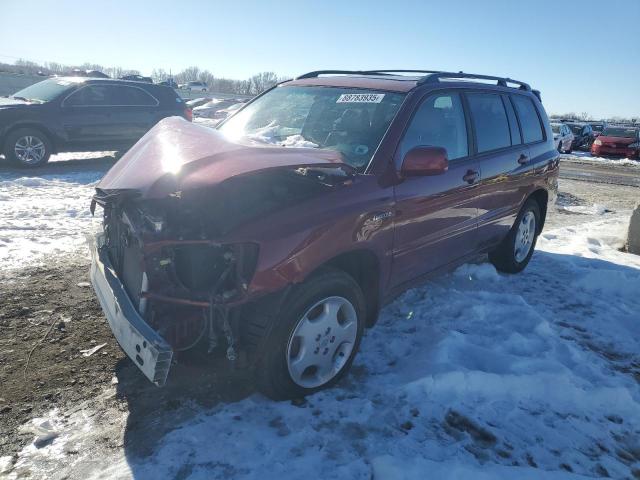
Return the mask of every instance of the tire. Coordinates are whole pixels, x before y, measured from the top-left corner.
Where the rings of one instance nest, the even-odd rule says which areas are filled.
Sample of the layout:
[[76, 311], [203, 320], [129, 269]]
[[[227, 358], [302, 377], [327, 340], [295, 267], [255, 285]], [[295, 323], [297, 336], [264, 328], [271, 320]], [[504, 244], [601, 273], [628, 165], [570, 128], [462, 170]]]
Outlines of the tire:
[[[353, 278], [340, 270], [324, 268], [303, 283], [292, 288], [276, 316], [276, 321], [266, 338], [254, 340], [260, 345], [256, 358], [255, 381], [259, 390], [271, 399], [278, 400], [300, 398], [336, 384], [348, 371], [356, 354], [363, 334], [366, 312], [364, 297], [360, 288]], [[260, 324], [260, 320], [249, 321], [249, 329], [256, 331], [269, 331], [262, 325], [250, 325], [254, 322]], [[331, 315], [334, 310], [339, 313]], [[334, 317], [335, 322], [328, 321]]]
[[[499, 271], [507, 273], [520, 273], [528, 264], [534, 251], [540, 229], [540, 223], [541, 219], [540, 208], [537, 202], [532, 199], [528, 199], [525, 203], [518, 215], [514, 224], [505, 238], [497, 248], [489, 253], [489, 258], [491, 262]], [[528, 249], [525, 256], [523, 251], [525, 238]]]
[[564, 153], [562, 147], [562, 141], [560, 141], [558, 145], [557, 149], [559, 153]]
[[[52, 149], [52, 144], [48, 137], [42, 132], [34, 128], [21, 128], [13, 131], [8, 134], [5, 140], [4, 149], [5, 158], [14, 165], [23, 168], [35, 168], [43, 165], [47, 163], [50, 157]], [[23, 152], [23, 156], [19, 155], [19, 151]]]

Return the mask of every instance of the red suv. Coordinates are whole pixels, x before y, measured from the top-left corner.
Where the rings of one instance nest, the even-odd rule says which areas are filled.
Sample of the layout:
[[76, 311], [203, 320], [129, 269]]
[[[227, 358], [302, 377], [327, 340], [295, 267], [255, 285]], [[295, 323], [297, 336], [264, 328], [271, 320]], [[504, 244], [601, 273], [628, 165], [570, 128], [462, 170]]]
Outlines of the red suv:
[[214, 130], [176, 118], [164, 119], [137, 143], [101, 180], [93, 201], [104, 208], [104, 231], [97, 236], [91, 272], [92, 283], [119, 344], [153, 383], [164, 385], [174, 354], [199, 345], [224, 352], [230, 363], [253, 368], [260, 389], [274, 399], [298, 397], [334, 384], [347, 372], [357, 351], [365, 328], [373, 326], [381, 307], [399, 293], [431, 276], [485, 253], [501, 272], [518, 273], [528, 264], [545, 220], [548, 203], [556, 197], [559, 154], [538, 92], [525, 83], [497, 77], [430, 71], [319, 71], [280, 84], [251, 101]]

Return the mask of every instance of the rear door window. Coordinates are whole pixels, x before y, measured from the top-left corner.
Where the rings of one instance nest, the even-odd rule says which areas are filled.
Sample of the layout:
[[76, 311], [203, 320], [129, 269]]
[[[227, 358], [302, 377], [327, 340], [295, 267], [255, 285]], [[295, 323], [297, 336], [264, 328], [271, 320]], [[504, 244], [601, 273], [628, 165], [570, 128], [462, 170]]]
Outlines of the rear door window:
[[464, 111], [459, 93], [447, 93], [433, 95], [424, 100], [415, 113], [400, 145], [400, 150], [402, 157], [411, 149], [418, 146], [433, 146], [444, 147], [447, 151], [449, 161], [468, 156], [468, 142]]
[[111, 90], [110, 94], [113, 102], [112, 105], [119, 106], [154, 106], [158, 104], [157, 100], [141, 88], [126, 86], [115, 86], [109, 87]]
[[531, 143], [543, 140], [544, 137], [539, 117], [535, 106], [530, 98], [520, 95], [514, 95], [512, 97], [522, 130], [523, 138], [525, 143]]
[[511, 146], [511, 134], [506, 111], [500, 94], [484, 93], [467, 93], [468, 100], [476, 136], [477, 149], [478, 153], [488, 152], [489, 151]]

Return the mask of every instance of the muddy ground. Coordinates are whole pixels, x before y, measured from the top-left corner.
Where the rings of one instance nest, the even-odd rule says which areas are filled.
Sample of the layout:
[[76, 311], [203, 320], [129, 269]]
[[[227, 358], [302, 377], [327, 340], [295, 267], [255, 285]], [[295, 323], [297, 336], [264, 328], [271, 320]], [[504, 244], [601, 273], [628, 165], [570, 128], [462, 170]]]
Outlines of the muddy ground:
[[[48, 267], [22, 270], [18, 277], [0, 277], [0, 403], [0, 456], [13, 455], [33, 439], [33, 432], [20, 427], [31, 419], [45, 414], [55, 407], [65, 408], [99, 399], [102, 408], [135, 409], [142, 419], [157, 412], [171, 411], [183, 402], [194, 400], [200, 404], [209, 405], [223, 397], [227, 399], [241, 398], [250, 392], [244, 374], [230, 374], [216, 367], [223, 363], [219, 353], [214, 353], [205, 366], [197, 367], [193, 358], [178, 358], [179, 364], [167, 388], [159, 389], [149, 383], [119, 348], [109, 329], [89, 282], [89, 260], [76, 258]], [[116, 395], [110, 398], [102, 396], [103, 390], [116, 383]], [[103, 346], [88, 357], [81, 351]], [[105, 447], [119, 447], [106, 443]], [[189, 381], [195, 377], [197, 382]]]
[[[169, 413], [188, 401], [207, 406], [222, 400], [240, 399], [252, 392], [245, 373], [230, 372], [218, 353], [207, 359], [206, 364], [198, 366], [189, 358], [179, 357], [166, 387], [160, 390], [149, 383], [121, 351], [110, 332], [88, 280], [89, 261], [85, 252], [78, 256], [59, 259], [46, 267], [24, 269], [16, 273], [0, 275], [0, 456], [14, 455], [34, 438], [33, 433], [21, 427], [31, 419], [45, 414], [55, 407], [65, 410], [79, 404], [100, 402], [96, 409], [105, 412], [113, 408], [129, 412], [127, 436], [115, 435], [103, 439], [103, 448], [119, 448], [124, 443], [136, 444], [137, 435], [160, 437], [163, 433], [160, 422], [155, 422], [157, 429], [149, 431], [149, 419]], [[602, 204], [613, 210], [631, 208], [640, 198], [639, 188], [561, 180], [560, 206]], [[547, 229], [581, 222], [580, 214], [554, 209], [549, 214]], [[104, 344], [102, 348], [89, 357], [80, 352]], [[117, 382], [114, 395], [104, 395], [105, 387], [112, 387]], [[136, 431], [136, 424], [145, 425], [145, 430]], [[147, 441], [139, 445], [152, 445]], [[140, 451], [141, 456], [150, 452]]]

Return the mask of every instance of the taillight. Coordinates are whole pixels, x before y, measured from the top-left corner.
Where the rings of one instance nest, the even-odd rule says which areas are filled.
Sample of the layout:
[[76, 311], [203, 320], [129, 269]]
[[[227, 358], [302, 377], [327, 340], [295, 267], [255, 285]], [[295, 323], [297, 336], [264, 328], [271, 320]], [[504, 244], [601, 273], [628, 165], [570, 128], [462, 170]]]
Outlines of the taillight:
[[186, 106], [184, 112], [184, 116], [188, 121], [192, 121], [193, 119], [193, 113], [191, 108], [187, 107]]

